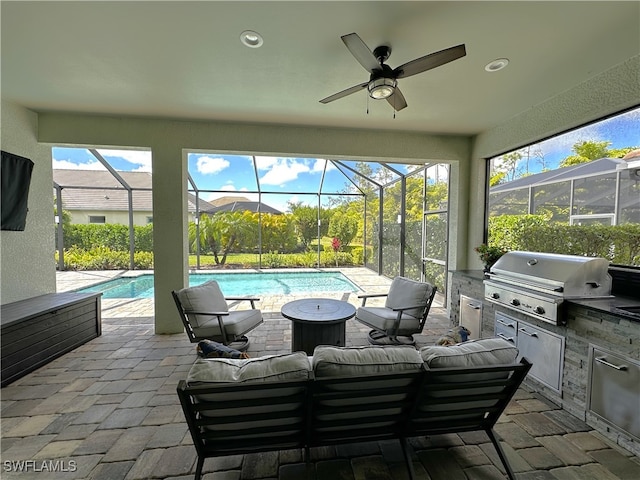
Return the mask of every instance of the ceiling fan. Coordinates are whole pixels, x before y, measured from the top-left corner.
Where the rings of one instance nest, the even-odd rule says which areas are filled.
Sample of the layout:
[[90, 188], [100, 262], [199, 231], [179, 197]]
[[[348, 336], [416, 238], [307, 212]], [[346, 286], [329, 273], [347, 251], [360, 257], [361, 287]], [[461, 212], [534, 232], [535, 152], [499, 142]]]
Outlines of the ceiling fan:
[[391, 106], [397, 111], [404, 109], [407, 105], [406, 101], [398, 86], [398, 79], [408, 77], [443, 65], [466, 55], [465, 45], [463, 44], [439, 51], [413, 60], [393, 69], [384, 63], [389, 57], [391, 53], [391, 47], [383, 45], [377, 47], [372, 51], [355, 32], [341, 37], [346, 46], [359, 63], [370, 73], [369, 81], [359, 84], [320, 100], [320, 102], [326, 104], [367, 88], [369, 96], [374, 99], [386, 99]]

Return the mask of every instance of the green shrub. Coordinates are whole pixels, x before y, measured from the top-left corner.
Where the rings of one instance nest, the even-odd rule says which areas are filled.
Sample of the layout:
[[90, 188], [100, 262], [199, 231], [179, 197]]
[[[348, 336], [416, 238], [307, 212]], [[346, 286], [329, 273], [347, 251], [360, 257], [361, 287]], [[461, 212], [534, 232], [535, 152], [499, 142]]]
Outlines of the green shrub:
[[136, 269], [140, 269], [149, 270], [153, 269], [154, 265], [154, 258], [152, 252], [140, 251], [142, 252], [134, 252], [134, 265]]
[[262, 255], [262, 263], [264, 267], [271, 268], [278, 268], [283, 266], [283, 256], [277, 252], [272, 252], [266, 253]]
[[640, 224], [626, 224], [613, 226], [601, 225], [572, 225], [556, 223], [549, 223], [547, 218], [542, 215], [503, 215], [489, 218], [489, 245], [503, 247], [509, 250], [535, 251], [564, 254], [595, 256], [606, 258], [614, 263], [630, 265], [640, 265]]
[[[63, 224], [64, 246], [67, 248], [75, 247], [85, 250], [90, 250], [98, 246], [104, 246], [116, 251], [129, 251], [129, 230], [127, 225], [115, 224]], [[149, 252], [153, 252], [153, 224], [142, 226], [134, 226], [134, 249], [138, 252], [144, 251]]]
[[[130, 257], [128, 251], [116, 251], [104, 246], [100, 246], [88, 250], [72, 247], [64, 251], [65, 269], [70, 270], [126, 270], [130, 269]], [[134, 268], [139, 269], [153, 269], [153, 253], [149, 252], [134, 252]], [[56, 261], [58, 260], [58, 256], [56, 252]]]

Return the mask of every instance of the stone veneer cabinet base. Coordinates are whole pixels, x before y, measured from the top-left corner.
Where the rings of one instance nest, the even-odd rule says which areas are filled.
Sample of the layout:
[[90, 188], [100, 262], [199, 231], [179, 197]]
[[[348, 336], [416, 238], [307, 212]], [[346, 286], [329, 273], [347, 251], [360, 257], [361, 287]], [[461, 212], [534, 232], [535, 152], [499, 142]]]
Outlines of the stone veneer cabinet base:
[[450, 317], [452, 326], [458, 325], [460, 318], [460, 295], [464, 295], [482, 303], [482, 338], [496, 336], [496, 311], [500, 312], [519, 321], [525, 322], [564, 339], [564, 349], [561, 361], [560, 389], [557, 391], [529, 376], [525, 382], [543, 396], [586, 423], [605, 436], [635, 454], [640, 456], [640, 440], [628, 432], [594, 414], [588, 407], [588, 398], [590, 375], [590, 365], [589, 352], [592, 347], [614, 352], [621, 357], [629, 359], [629, 364], [640, 362], [640, 343], [632, 341], [638, 338], [640, 331], [640, 323], [622, 315], [616, 315], [606, 310], [582, 305], [577, 302], [565, 301], [566, 326], [558, 326], [512, 311], [508, 311], [484, 300], [484, 273], [478, 270], [452, 271]]

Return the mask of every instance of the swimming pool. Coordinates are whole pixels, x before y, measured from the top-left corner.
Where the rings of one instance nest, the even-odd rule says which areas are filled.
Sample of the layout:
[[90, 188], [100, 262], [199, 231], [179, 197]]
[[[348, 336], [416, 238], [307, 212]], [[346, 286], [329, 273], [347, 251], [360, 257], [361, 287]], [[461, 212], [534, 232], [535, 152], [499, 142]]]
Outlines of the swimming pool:
[[[196, 286], [211, 280], [216, 280], [225, 296], [270, 295], [301, 294], [307, 293], [358, 292], [359, 288], [340, 272], [239, 272], [235, 273], [198, 273], [189, 275], [189, 286]], [[83, 293], [103, 293], [102, 299], [129, 298], [152, 298], [154, 294], [154, 278], [152, 274], [144, 274], [133, 277], [122, 277], [79, 290]]]

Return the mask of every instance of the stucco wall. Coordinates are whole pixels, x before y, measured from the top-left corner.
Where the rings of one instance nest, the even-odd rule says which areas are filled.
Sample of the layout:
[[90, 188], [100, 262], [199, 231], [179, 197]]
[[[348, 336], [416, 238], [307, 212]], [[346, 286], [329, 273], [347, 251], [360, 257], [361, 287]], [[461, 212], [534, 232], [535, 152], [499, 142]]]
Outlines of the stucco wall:
[[28, 211], [25, 230], [21, 232], [7, 231], [0, 231], [1, 268], [0, 273], [1, 282], [0, 303], [5, 304], [47, 293], [56, 292], [54, 259], [52, 173], [51, 149], [46, 145], [37, 143], [37, 131], [38, 119], [36, 114], [12, 103], [1, 101], [1, 136], [2, 150], [31, 159], [34, 163], [28, 201]]
[[[129, 225], [129, 216], [128, 212], [122, 211], [92, 210], [67, 210], [70, 215], [70, 223], [77, 224], [89, 224], [89, 216], [104, 216], [106, 224], [118, 224]], [[148, 224], [148, 217], [153, 217], [153, 211], [134, 211], [133, 216], [134, 225], [139, 226], [144, 226]]]

